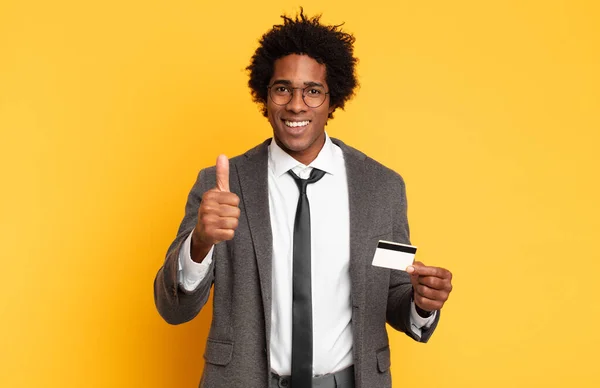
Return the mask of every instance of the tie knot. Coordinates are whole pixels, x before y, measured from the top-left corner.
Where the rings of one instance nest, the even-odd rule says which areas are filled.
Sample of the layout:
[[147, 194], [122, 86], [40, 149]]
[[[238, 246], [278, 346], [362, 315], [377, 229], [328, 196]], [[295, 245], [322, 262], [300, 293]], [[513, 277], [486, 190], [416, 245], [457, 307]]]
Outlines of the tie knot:
[[313, 168], [308, 179], [303, 179], [299, 177], [291, 170], [288, 171], [295, 181], [297, 185], [301, 195], [306, 195], [306, 188], [308, 184], [316, 182], [322, 178], [325, 174], [325, 172], [319, 169]]

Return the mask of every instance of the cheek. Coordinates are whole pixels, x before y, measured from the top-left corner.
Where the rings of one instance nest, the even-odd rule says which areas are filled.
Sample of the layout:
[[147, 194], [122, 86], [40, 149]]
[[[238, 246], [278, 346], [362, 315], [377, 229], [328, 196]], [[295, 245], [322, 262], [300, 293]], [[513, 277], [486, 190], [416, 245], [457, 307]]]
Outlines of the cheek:
[[274, 116], [274, 112], [268, 106], [267, 111], [267, 115], [268, 121], [272, 124], [276, 123], [275, 122]]
[[276, 119], [277, 113], [277, 109], [271, 105], [267, 105], [267, 116], [273, 123]]
[[316, 116], [318, 117], [319, 122], [323, 123], [323, 124], [327, 122], [329, 114], [329, 112], [328, 108], [323, 108], [325, 109], [320, 110]]

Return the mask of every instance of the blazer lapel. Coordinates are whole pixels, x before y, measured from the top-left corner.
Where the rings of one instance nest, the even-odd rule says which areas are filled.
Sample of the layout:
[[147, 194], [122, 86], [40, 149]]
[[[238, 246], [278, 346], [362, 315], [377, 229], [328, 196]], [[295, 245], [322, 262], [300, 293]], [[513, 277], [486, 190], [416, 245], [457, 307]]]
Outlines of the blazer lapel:
[[[272, 280], [272, 237], [269, 206], [268, 187], [268, 149], [269, 139], [262, 144], [246, 153], [244, 159], [235, 164], [240, 182], [241, 195], [248, 221], [258, 269], [264, 310], [265, 330], [267, 341], [267, 350], [270, 344], [271, 304]], [[355, 329], [354, 354], [356, 363], [360, 363], [362, 328], [362, 313], [365, 308], [366, 272], [368, 248], [363, 242], [368, 234], [369, 222], [369, 215], [364, 204], [369, 202], [369, 183], [364, 164], [365, 155], [347, 146], [339, 140], [332, 138], [333, 142], [341, 148], [344, 154], [348, 182], [350, 233], [350, 265], [351, 295], [353, 310], [352, 318]]]
[[263, 304], [264, 308], [265, 330], [267, 341], [267, 347], [269, 346], [271, 315], [272, 237], [269, 206], [268, 187], [268, 146], [270, 139], [244, 154], [244, 159], [235, 164], [240, 182], [241, 195], [247, 218], [257, 264]]
[[[369, 214], [365, 205], [370, 201], [369, 195], [371, 182], [368, 181], [368, 174], [366, 174], [365, 161], [366, 156], [354, 149], [347, 146], [342, 142], [332, 138], [333, 142], [341, 148], [344, 154], [348, 185], [350, 234], [350, 269], [353, 336], [353, 352], [355, 371], [361, 369], [363, 360], [364, 324], [364, 314], [366, 307], [366, 275], [368, 262], [365, 258], [368, 254], [369, 247], [364, 243], [368, 234], [369, 222]], [[357, 387], [361, 384], [357, 374]]]
[[350, 262], [351, 292], [352, 304], [354, 308], [364, 309], [365, 303], [365, 292], [366, 286], [365, 282], [367, 261], [363, 260], [369, 248], [364, 243], [365, 237], [368, 233], [369, 224], [370, 220], [366, 204], [370, 201], [369, 194], [369, 187], [368, 174], [366, 174], [364, 161], [365, 155], [355, 150], [348, 147], [342, 142], [336, 139], [331, 139], [343, 150], [346, 168], [348, 185], [349, 207], [350, 235]]

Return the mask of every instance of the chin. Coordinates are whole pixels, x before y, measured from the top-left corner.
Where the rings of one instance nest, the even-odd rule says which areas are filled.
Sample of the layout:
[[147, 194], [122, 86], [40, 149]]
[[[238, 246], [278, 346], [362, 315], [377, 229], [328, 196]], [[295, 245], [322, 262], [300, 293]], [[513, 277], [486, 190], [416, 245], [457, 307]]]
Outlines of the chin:
[[280, 144], [283, 145], [284, 150], [292, 151], [293, 152], [301, 152], [305, 150], [309, 147], [309, 142], [305, 140], [295, 139], [284, 139], [278, 138]]

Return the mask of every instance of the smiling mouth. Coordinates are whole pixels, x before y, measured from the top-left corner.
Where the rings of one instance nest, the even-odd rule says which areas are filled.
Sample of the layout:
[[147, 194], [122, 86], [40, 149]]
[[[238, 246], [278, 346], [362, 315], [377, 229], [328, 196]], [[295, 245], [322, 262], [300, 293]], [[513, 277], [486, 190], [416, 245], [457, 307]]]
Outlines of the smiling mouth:
[[310, 120], [300, 121], [295, 121], [283, 120], [286, 126], [291, 128], [295, 128], [307, 126], [310, 122]]

